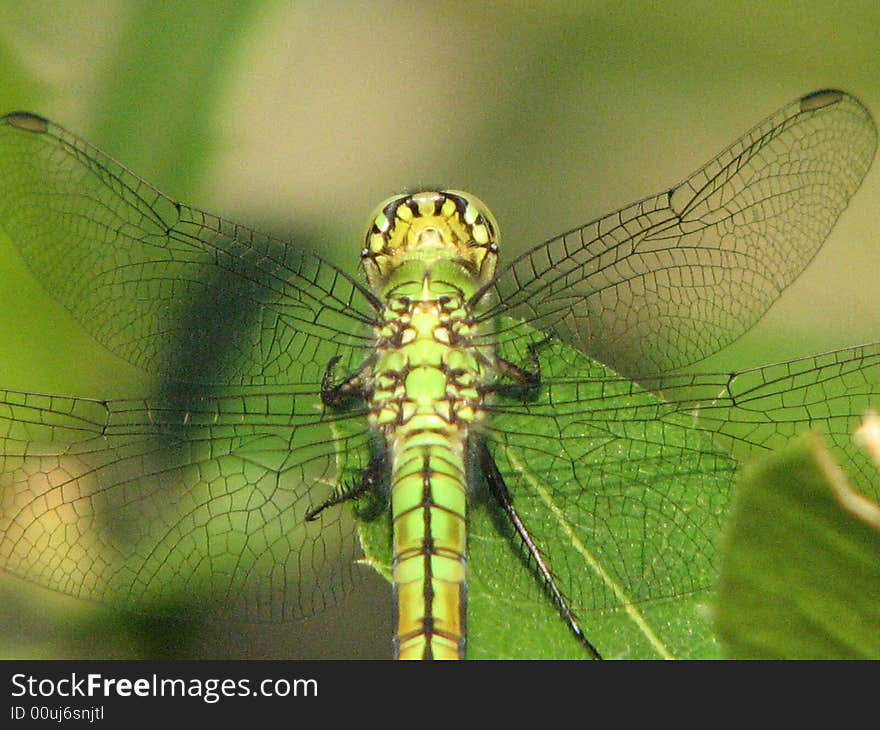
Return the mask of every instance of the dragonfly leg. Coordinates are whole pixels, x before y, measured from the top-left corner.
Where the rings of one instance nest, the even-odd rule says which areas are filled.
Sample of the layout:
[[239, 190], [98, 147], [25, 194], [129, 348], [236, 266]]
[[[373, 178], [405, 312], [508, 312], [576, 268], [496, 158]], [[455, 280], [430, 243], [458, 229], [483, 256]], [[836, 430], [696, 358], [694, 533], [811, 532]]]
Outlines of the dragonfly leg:
[[[539, 386], [541, 382], [541, 369], [538, 351], [541, 347], [551, 340], [552, 336], [548, 336], [538, 341], [530, 342], [527, 347], [529, 355], [530, 368], [526, 369], [500, 356], [496, 356], [495, 365], [501, 374], [516, 385], [530, 390]], [[503, 389], [510, 386], [496, 385], [484, 386], [483, 391]]]
[[546, 560], [514, 507], [511, 495], [497, 466], [485, 443], [479, 441], [477, 446], [480, 460], [489, 486], [499, 505], [503, 510], [534, 563], [544, 587], [577, 639], [581, 642], [594, 659], [602, 659], [601, 655], [583, 632], [573, 611], [558, 585]]
[[321, 399], [324, 406], [335, 407], [341, 405], [345, 400], [353, 396], [362, 394], [367, 375], [370, 371], [372, 364], [369, 363], [352, 375], [339, 383], [333, 384], [335, 367], [341, 358], [338, 354], [330, 359], [322, 379], [321, 388]]
[[305, 515], [305, 521], [315, 521], [324, 510], [363, 496], [376, 490], [382, 482], [386, 466], [386, 462], [384, 458], [376, 456], [370, 462], [362, 474], [360, 480], [356, 483], [341, 484], [336, 487], [330, 497], [317, 507], [309, 509]]

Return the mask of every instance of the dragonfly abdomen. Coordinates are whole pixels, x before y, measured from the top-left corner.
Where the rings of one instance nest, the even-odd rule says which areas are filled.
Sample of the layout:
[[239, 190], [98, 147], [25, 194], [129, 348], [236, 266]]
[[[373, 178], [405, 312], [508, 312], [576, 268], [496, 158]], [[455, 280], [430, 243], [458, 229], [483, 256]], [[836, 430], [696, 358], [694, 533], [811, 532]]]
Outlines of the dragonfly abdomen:
[[410, 434], [398, 440], [399, 445], [393, 458], [392, 481], [393, 559], [392, 570], [395, 598], [395, 627], [394, 650], [397, 659], [458, 659], [464, 657], [465, 642], [466, 588], [466, 482], [461, 438], [454, 434], [431, 430]]

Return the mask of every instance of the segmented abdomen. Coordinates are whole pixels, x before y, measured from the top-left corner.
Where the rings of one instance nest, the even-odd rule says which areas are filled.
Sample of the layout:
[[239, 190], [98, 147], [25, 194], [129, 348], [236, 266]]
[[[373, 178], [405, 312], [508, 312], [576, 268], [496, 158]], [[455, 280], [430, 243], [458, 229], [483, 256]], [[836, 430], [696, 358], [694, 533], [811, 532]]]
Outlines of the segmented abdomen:
[[455, 659], [464, 657], [466, 602], [466, 481], [461, 434], [445, 433], [440, 430], [426, 430], [407, 434], [400, 439], [393, 460], [391, 495], [393, 522], [393, 575], [395, 598], [395, 657], [403, 659]]

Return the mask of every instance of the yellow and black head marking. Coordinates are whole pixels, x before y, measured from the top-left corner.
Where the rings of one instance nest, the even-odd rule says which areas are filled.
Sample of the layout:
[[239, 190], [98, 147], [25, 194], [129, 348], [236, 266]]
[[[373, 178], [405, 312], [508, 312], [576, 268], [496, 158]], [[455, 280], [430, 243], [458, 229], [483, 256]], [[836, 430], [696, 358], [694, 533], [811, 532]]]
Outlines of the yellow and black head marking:
[[362, 262], [369, 282], [375, 293], [381, 290], [390, 272], [394, 272], [405, 258], [452, 259], [459, 263], [481, 285], [489, 281], [494, 274], [497, 260], [498, 226], [489, 210], [478, 198], [465, 192], [449, 190], [439, 191], [435, 190], [402, 194], [387, 199], [378, 206], [372, 217], [362, 253]]

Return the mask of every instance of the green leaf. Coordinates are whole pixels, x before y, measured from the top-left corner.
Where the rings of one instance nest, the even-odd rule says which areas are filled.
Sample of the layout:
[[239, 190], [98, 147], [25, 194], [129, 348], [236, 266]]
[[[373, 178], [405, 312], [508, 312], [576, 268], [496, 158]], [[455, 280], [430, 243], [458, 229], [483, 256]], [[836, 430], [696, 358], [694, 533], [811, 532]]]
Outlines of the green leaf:
[[845, 477], [817, 436], [809, 435], [792, 443], [789, 447], [746, 471], [738, 487], [728, 529], [721, 548], [721, 573], [716, 611], [717, 627], [727, 656], [734, 658], [839, 659], [880, 658], [880, 508], [850, 488]]

